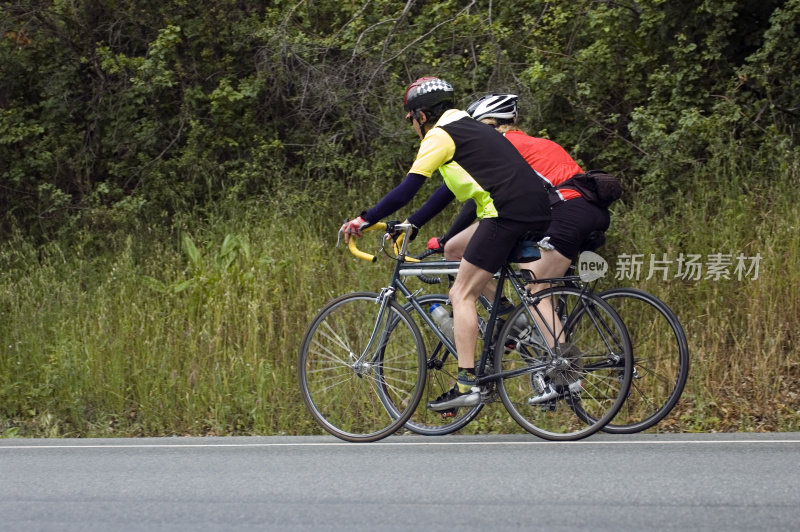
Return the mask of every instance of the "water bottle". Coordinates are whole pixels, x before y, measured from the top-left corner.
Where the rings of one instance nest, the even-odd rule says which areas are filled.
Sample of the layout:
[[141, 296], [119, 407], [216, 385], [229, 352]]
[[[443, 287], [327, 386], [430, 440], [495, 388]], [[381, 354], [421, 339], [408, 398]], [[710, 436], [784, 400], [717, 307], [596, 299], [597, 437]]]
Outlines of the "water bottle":
[[531, 322], [527, 313], [523, 311], [515, 320], [510, 333], [519, 340], [523, 340], [529, 343], [536, 343], [541, 344], [545, 342], [535, 325]]
[[[528, 326], [529, 321], [527, 314], [523, 312], [518, 315], [513, 324], [511, 330], [511, 334], [516, 335], [525, 330]], [[505, 322], [505, 318], [497, 318], [496, 327], [496, 335], [502, 329]]]
[[433, 304], [430, 308], [430, 313], [434, 322], [435, 322], [441, 331], [449, 340], [455, 344], [454, 340], [453, 319], [447, 309], [438, 304]]
[[521, 312], [515, 320], [511, 330], [515, 334], [519, 334], [527, 328], [529, 323], [529, 319], [527, 313]]

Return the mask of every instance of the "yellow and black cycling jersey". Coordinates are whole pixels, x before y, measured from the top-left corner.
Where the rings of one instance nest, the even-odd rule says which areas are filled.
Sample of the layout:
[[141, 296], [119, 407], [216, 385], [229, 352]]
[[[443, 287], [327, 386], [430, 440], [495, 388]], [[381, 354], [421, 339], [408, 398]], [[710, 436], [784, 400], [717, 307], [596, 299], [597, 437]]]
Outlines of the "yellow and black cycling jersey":
[[474, 200], [476, 204], [476, 215], [479, 219], [501, 217], [511, 220], [526, 221], [546, 220], [549, 216], [547, 195], [541, 181], [528, 164], [511, 143], [491, 127], [473, 119], [464, 111], [452, 109], [445, 112], [421, 142], [418, 153], [409, 173], [430, 177], [438, 170], [448, 188], [459, 201]]

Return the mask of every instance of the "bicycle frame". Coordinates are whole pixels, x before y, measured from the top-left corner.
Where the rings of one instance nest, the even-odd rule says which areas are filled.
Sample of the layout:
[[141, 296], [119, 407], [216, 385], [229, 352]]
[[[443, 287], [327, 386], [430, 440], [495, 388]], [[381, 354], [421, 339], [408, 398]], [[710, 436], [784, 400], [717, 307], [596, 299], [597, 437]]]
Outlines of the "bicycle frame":
[[[412, 424], [425, 434], [447, 433], [450, 426], [456, 431], [474, 418], [483, 406], [499, 397], [510, 414], [525, 430], [546, 439], [565, 441], [590, 436], [611, 420], [626, 398], [633, 352], [622, 322], [609, 305], [579, 288], [561, 288], [571, 277], [534, 279], [527, 270], [516, 268], [516, 256], [510, 257], [493, 277], [499, 286], [492, 297], [480, 298], [471, 312], [478, 312], [478, 332], [483, 343], [476, 358], [480, 399], [471, 398], [468, 411], [446, 410], [440, 418], [454, 418], [454, 422], [428, 423], [439, 411], [428, 401], [419, 407], [423, 394], [431, 400], [449, 389], [455, 378], [457, 351], [450, 331], [440, 330], [428, 307], [436, 301], [453, 312], [447, 294], [427, 295], [405, 277], [419, 277], [422, 282], [435, 284], [434, 276], [457, 276], [462, 261], [419, 261], [423, 257], [408, 256], [407, 231], [414, 229], [412, 225], [389, 222], [376, 224], [368, 229], [386, 229], [386, 236], [381, 241], [381, 251], [394, 261], [389, 283], [377, 292], [348, 293], [327, 303], [310, 324], [301, 347], [298, 374], [304, 401], [324, 429], [347, 441], [377, 441], [419, 416]], [[354, 237], [347, 242], [353, 255], [374, 262], [378, 258], [358, 250]], [[504, 304], [504, 292], [518, 303], [512, 310]], [[541, 291], [531, 288], [531, 283], [553, 284]], [[444, 369], [429, 379], [427, 373]]]
[[[416, 299], [420, 291], [412, 292], [403, 281], [403, 277], [416, 277], [432, 275], [456, 275], [461, 261], [421, 261], [407, 255], [408, 239], [402, 237], [394, 244], [395, 264], [389, 286], [383, 288], [378, 297], [381, 307], [368, 345], [355, 364], [361, 364], [379, 336], [385, 334], [388, 328], [382, 326], [389, 299], [395, 298], [397, 291], [401, 293], [427, 326], [451, 353], [457, 353], [456, 347], [439, 328], [430, 316]], [[476, 384], [481, 385], [501, 379], [535, 373], [548, 367], [546, 363], [531, 365], [514, 371], [486, 373], [486, 367], [495, 345], [487, 339], [492, 339], [496, 325], [504, 284], [509, 282], [519, 298], [526, 306], [526, 311], [540, 336], [545, 337], [531, 310], [532, 305], [536, 309], [536, 294], [530, 295], [525, 288], [525, 284], [580, 284], [582, 292], [592, 292], [587, 283], [581, 283], [580, 277], [576, 275], [549, 278], [535, 279], [524, 273], [515, 271], [507, 261], [494, 277], [497, 282], [497, 289], [492, 303], [487, 327], [483, 334], [484, 345], [476, 370]], [[355, 239], [350, 239], [349, 245], [351, 253], [360, 258], [374, 262], [377, 258], [361, 251], [355, 245]], [[412, 228], [411, 224], [402, 224], [398, 223], [391, 226], [396, 230], [408, 231]], [[546, 350], [550, 357], [554, 357], [553, 348], [545, 343], [541, 347]], [[387, 224], [379, 223], [367, 229], [379, 229], [386, 228]], [[545, 323], [544, 316], [537, 310], [538, 317]], [[595, 317], [590, 315], [595, 325], [599, 326]], [[549, 334], [554, 335], [554, 331], [550, 330]]]
[[[487, 327], [483, 334], [484, 346], [476, 370], [476, 384], [481, 385], [504, 378], [534, 373], [546, 368], [546, 364], [532, 365], [515, 371], [486, 373], [486, 367], [495, 345], [487, 340], [493, 337], [504, 286], [508, 280], [522, 302], [526, 302], [527, 311], [532, 319], [529, 303], [531, 297], [527, 295], [524, 286], [526, 282], [543, 283], [556, 283], [565, 281], [569, 278], [554, 278], [535, 280], [523, 280], [524, 274], [514, 271], [509, 264], [504, 264], [495, 276], [498, 284], [494, 299], [492, 303]], [[401, 277], [433, 275], [454, 275], [458, 273], [459, 261], [426, 261], [428, 262], [408, 263], [398, 262], [395, 272]], [[453, 353], [457, 352], [455, 346], [442, 332], [425, 310], [416, 300], [417, 293], [412, 293], [400, 279], [393, 277], [393, 284], [404, 296], [407, 301], [447, 349]], [[542, 332], [536, 320], [531, 320], [541, 336]], [[553, 356], [552, 347], [543, 344], [549, 355]], [[540, 312], [538, 317], [543, 318]]]

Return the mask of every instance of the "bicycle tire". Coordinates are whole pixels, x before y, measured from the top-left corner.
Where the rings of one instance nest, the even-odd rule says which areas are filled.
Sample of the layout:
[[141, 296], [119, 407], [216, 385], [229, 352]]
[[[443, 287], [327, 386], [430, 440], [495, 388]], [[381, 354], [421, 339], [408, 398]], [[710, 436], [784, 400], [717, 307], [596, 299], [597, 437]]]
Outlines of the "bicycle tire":
[[[420, 327], [426, 346], [427, 357], [426, 364], [426, 381], [425, 390], [416, 410], [405, 424], [405, 428], [417, 434], [428, 436], [437, 436], [449, 434], [458, 431], [470, 423], [480, 412], [484, 405], [480, 403], [472, 407], [464, 407], [457, 409], [451, 417], [427, 408], [427, 403], [434, 400], [454, 386], [457, 380], [458, 363], [456, 354], [449, 351], [427, 325], [421, 323]], [[416, 298], [417, 302], [427, 311], [432, 304], [440, 304], [452, 313], [448, 294], [428, 294]], [[408, 303], [403, 306], [411, 314], [412, 305]]]
[[[514, 420], [527, 431], [544, 439], [556, 441], [570, 441], [585, 438], [597, 432], [615, 416], [624, 402], [630, 385], [633, 363], [631, 345], [623, 322], [610, 305], [595, 295], [573, 287], [553, 287], [537, 293], [528, 301], [541, 320], [548, 323], [549, 331], [555, 331], [553, 321], [558, 320], [562, 327], [559, 343], [564, 345], [563, 352], [547, 348], [542, 334], [537, 332], [527, 308], [521, 305], [513, 311], [500, 333], [495, 352], [495, 366], [500, 372], [519, 371], [516, 375], [499, 378], [498, 389], [503, 404]], [[546, 298], [552, 298], [556, 312], [546, 318], [535, 305]]]
[[672, 410], [680, 399], [688, 377], [690, 365], [690, 357], [687, 338], [678, 318], [668, 305], [648, 292], [633, 288], [616, 288], [596, 294], [615, 308], [625, 324], [632, 343], [634, 359], [634, 372], [629, 397], [615, 418], [602, 429], [606, 432], [616, 434], [631, 434], [649, 429], [665, 418]]
[[[389, 300], [379, 336], [374, 343], [368, 357], [361, 365], [356, 361], [367, 347], [376, 325], [379, 311], [378, 294], [366, 292], [345, 295], [328, 302], [312, 321], [304, 336], [299, 353], [298, 376], [302, 397], [309, 411], [323, 429], [341, 439], [352, 442], [373, 442], [389, 436], [402, 427], [415, 410], [422, 395], [425, 378], [425, 347], [417, 326], [405, 310], [394, 300]], [[383, 403], [388, 392], [396, 410], [390, 413]], [[385, 327], [393, 322], [393, 335], [385, 335]]]

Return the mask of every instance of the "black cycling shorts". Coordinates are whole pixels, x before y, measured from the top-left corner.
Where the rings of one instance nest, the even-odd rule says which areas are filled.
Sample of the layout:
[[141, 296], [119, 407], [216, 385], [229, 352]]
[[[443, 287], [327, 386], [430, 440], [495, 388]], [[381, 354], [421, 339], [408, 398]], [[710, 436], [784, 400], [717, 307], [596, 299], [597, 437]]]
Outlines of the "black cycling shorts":
[[497, 272], [506, 261], [521, 237], [527, 233], [531, 233], [530, 240], [537, 240], [541, 238], [548, 226], [548, 222], [522, 222], [512, 221], [500, 218], [481, 219], [476, 230], [466, 247], [463, 258], [472, 264], [486, 271], [493, 273]]
[[572, 260], [576, 259], [580, 251], [581, 245], [592, 231], [604, 231], [608, 229], [610, 222], [610, 216], [607, 210], [591, 203], [582, 198], [575, 198], [555, 203], [551, 208], [551, 222], [545, 234], [550, 237], [550, 242], [559, 253]]

